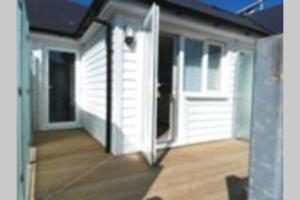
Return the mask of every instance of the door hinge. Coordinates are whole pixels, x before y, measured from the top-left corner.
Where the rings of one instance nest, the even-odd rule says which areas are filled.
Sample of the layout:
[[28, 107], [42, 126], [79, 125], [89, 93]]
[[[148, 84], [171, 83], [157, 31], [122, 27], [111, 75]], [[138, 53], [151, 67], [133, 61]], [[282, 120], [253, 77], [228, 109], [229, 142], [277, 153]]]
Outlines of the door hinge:
[[22, 88], [20, 87], [18, 87], [17, 93], [18, 91], [18, 96], [20, 96], [21, 98], [22, 94]]

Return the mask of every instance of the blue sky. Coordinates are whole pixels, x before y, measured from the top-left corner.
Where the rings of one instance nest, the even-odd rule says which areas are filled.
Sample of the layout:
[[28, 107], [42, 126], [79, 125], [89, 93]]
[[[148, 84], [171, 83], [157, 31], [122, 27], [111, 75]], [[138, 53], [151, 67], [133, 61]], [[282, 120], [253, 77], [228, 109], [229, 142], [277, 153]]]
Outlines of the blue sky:
[[[214, 5], [221, 8], [229, 11], [234, 12], [245, 6], [246, 6], [256, 1], [254, 0], [204, 0], [202, 1], [208, 4]], [[268, 8], [281, 3], [284, 1], [282, 0], [265, 0], [265, 8]]]
[[94, 0], [71, 0], [78, 3], [79, 3], [79, 4], [87, 6], [91, 4], [90, 3]]
[[[234, 12], [245, 6], [250, 4], [251, 3], [256, 1], [254, 0], [201, 0], [204, 2], [211, 5], [214, 5], [221, 8], [229, 11]], [[283, 2], [283, 0], [265, 0], [265, 8], [268, 8]], [[72, 0], [82, 5], [84, 5], [88, 6], [93, 0]]]

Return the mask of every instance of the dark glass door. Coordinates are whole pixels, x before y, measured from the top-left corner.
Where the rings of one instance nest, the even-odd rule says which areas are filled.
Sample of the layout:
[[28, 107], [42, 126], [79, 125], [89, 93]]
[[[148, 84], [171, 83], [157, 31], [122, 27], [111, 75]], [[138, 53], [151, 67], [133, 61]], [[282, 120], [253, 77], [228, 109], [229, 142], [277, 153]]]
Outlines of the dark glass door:
[[172, 81], [173, 76], [174, 46], [174, 39], [172, 36], [164, 35], [160, 35], [159, 44], [159, 55], [158, 78], [158, 88], [157, 111], [157, 140], [160, 142], [166, 142], [172, 140], [172, 120], [173, 120], [172, 116], [173, 112], [172, 108], [172, 88], [173, 90]]
[[66, 122], [70, 122], [75, 121], [75, 60], [76, 57], [74, 53], [56, 51], [50, 51], [49, 54], [49, 123]]

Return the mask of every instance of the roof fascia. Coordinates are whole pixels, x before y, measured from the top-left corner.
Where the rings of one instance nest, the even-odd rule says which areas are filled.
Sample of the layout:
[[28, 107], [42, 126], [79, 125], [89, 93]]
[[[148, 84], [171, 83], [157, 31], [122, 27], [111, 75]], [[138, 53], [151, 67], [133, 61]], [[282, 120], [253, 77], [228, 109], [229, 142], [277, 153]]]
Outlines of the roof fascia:
[[[107, 1], [104, 5], [103, 7], [97, 16], [97, 18], [104, 20], [110, 21], [115, 12], [115, 3], [111, 1]], [[95, 34], [95, 32], [99, 30], [99, 29], [103, 26], [98, 23], [92, 22], [85, 32], [83, 34], [79, 39], [79, 43], [82, 44], [86, 42], [89, 38]]]

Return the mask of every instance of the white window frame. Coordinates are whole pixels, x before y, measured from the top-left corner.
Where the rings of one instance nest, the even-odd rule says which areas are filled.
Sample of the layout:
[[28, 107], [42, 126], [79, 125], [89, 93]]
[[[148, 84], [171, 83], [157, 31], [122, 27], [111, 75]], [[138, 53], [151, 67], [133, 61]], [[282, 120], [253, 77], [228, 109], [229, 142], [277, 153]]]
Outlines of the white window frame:
[[[185, 91], [184, 87], [183, 89], [183, 93], [185, 97], [190, 98], [205, 98], [220, 99], [224, 99], [228, 98], [227, 85], [227, 80], [226, 82], [227, 75], [225, 63], [226, 54], [225, 48], [225, 44], [221, 42], [216, 41], [203, 38], [185, 37], [184, 36], [183, 43], [184, 41], [183, 47], [184, 45], [184, 54], [186, 53], [185, 50], [185, 43], [187, 39], [197, 40], [203, 42], [203, 47], [202, 68], [201, 87], [201, 91]], [[208, 86], [208, 67], [209, 58], [208, 60], [209, 52], [209, 45], [221, 46], [221, 53], [222, 57], [221, 58], [220, 69], [221, 71], [220, 90], [215, 91], [211, 90], [208, 90], [207, 86]], [[183, 66], [185, 69], [185, 60], [183, 60]], [[185, 75], [182, 77], [185, 79]]]

